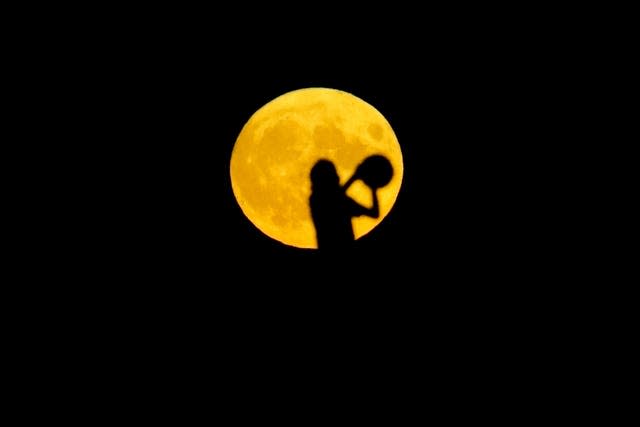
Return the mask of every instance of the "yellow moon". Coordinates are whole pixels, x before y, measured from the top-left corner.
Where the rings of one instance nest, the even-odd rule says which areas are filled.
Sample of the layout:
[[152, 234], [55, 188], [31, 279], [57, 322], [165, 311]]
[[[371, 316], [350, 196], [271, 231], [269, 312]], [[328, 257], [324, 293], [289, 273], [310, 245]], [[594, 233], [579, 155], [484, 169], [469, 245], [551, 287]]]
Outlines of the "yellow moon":
[[[394, 205], [402, 182], [403, 164], [401, 149], [394, 131], [383, 115], [370, 104], [347, 92], [325, 88], [306, 88], [286, 93], [267, 103], [252, 115], [242, 129], [233, 148], [230, 164], [230, 173], [233, 192], [240, 207], [249, 220], [266, 235], [287, 245], [302, 248], [317, 248], [315, 231], [309, 205], [311, 191], [310, 170], [319, 159], [328, 159], [334, 163], [342, 184], [350, 178], [359, 164], [370, 155], [384, 155], [393, 167], [393, 176], [387, 185], [377, 190], [380, 212], [378, 218], [356, 217], [352, 219], [354, 235], [356, 239], [368, 233], [382, 221]], [[359, 179], [347, 191], [348, 195], [362, 205], [368, 207], [372, 205], [371, 190]]]

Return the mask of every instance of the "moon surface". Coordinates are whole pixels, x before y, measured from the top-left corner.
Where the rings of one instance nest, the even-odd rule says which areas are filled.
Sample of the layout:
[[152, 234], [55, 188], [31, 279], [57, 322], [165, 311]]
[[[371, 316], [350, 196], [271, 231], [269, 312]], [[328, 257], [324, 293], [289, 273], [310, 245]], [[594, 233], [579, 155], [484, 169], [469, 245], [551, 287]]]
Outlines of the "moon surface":
[[[231, 155], [230, 172], [233, 193], [244, 214], [264, 234], [287, 245], [302, 248], [317, 248], [315, 231], [309, 205], [311, 191], [310, 170], [319, 159], [328, 159], [334, 163], [342, 185], [350, 178], [360, 163], [370, 155], [383, 155], [389, 160], [393, 168], [393, 175], [389, 184], [377, 190], [380, 212], [379, 218], [359, 217], [351, 219], [356, 239], [368, 233], [382, 221], [394, 205], [402, 182], [403, 170], [402, 154], [396, 135], [385, 117], [369, 103], [347, 92], [325, 88], [307, 88], [286, 93], [267, 103], [252, 115], [242, 129], [236, 141]], [[369, 208], [372, 204], [371, 189], [358, 179], [346, 193], [359, 203]]]

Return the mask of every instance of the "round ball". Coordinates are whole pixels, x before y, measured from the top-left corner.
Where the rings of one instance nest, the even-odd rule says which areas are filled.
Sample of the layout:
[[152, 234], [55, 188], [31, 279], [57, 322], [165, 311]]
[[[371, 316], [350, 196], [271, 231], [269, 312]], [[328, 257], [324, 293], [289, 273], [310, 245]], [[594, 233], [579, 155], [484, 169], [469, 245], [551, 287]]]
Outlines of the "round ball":
[[393, 175], [393, 169], [389, 160], [385, 157], [381, 155], [372, 155], [365, 159], [358, 168], [358, 174], [361, 180], [367, 185], [373, 189], [384, 187], [390, 182]]

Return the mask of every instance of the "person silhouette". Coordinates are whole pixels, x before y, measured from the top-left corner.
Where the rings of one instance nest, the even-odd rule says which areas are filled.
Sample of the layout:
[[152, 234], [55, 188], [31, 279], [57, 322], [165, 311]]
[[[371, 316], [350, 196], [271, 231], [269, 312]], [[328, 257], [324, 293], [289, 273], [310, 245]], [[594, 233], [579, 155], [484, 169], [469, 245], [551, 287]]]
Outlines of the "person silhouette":
[[[334, 164], [326, 159], [319, 160], [313, 167], [310, 174], [312, 191], [309, 201], [312, 219], [316, 230], [316, 238], [318, 249], [343, 249], [349, 246], [355, 239], [351, 221], [353, 217], [365, 215], [374, 218], [379, 216], [379, 204], [376, 190], [390, 181], [391, 167], [387, 159], [381, 156], [371, 156], [359, 165], [352, 177], [342, 187]], [[370, 208], [361, 205], [346, 194], [349, 187], [358, 179], [362, 179], [371, 189], [373, 202]]]

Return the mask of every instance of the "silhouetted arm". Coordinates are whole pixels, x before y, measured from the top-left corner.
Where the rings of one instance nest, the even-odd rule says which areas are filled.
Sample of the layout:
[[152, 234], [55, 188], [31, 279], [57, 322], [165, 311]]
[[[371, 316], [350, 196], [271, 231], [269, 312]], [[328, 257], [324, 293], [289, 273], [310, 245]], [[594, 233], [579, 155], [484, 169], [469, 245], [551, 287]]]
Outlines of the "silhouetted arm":
[[[360, 216], [365, 215], [376, 219], [379, 215], [379, 204], [376, 189], [370, 187], [372, 192], [373, 204], [371, 208], [366, 208], [347, 196], [352, 206], [351, 212], [351, 216]], [[359, 166], [349, 180], [341, 187], [346, 197], [346, 192], [348, 189], [356, 180], [360, 179], [361, 175], [360, 174], [361, 166]]]
[[368, 215], [376, 219], [379, 215], [379, 203], [376, 190], [372, 188], [371, 190], [372, 192], [373, 205], [369, 211]]
[[376, 190], [372, 189], [372, 195], [373, 203], [371, 208], [364, 207], [352, 199], [348, 198], [351, 204], [351, 216], [360, 216], [365, 215], [376, 219], [379, 215], [379, 204], [377, 195]]
[[359, 178], [358, 175], [358, 171], [356, 171], [352, 177], [342, 186], [342, 189], [345, 193], [349, 187]]

